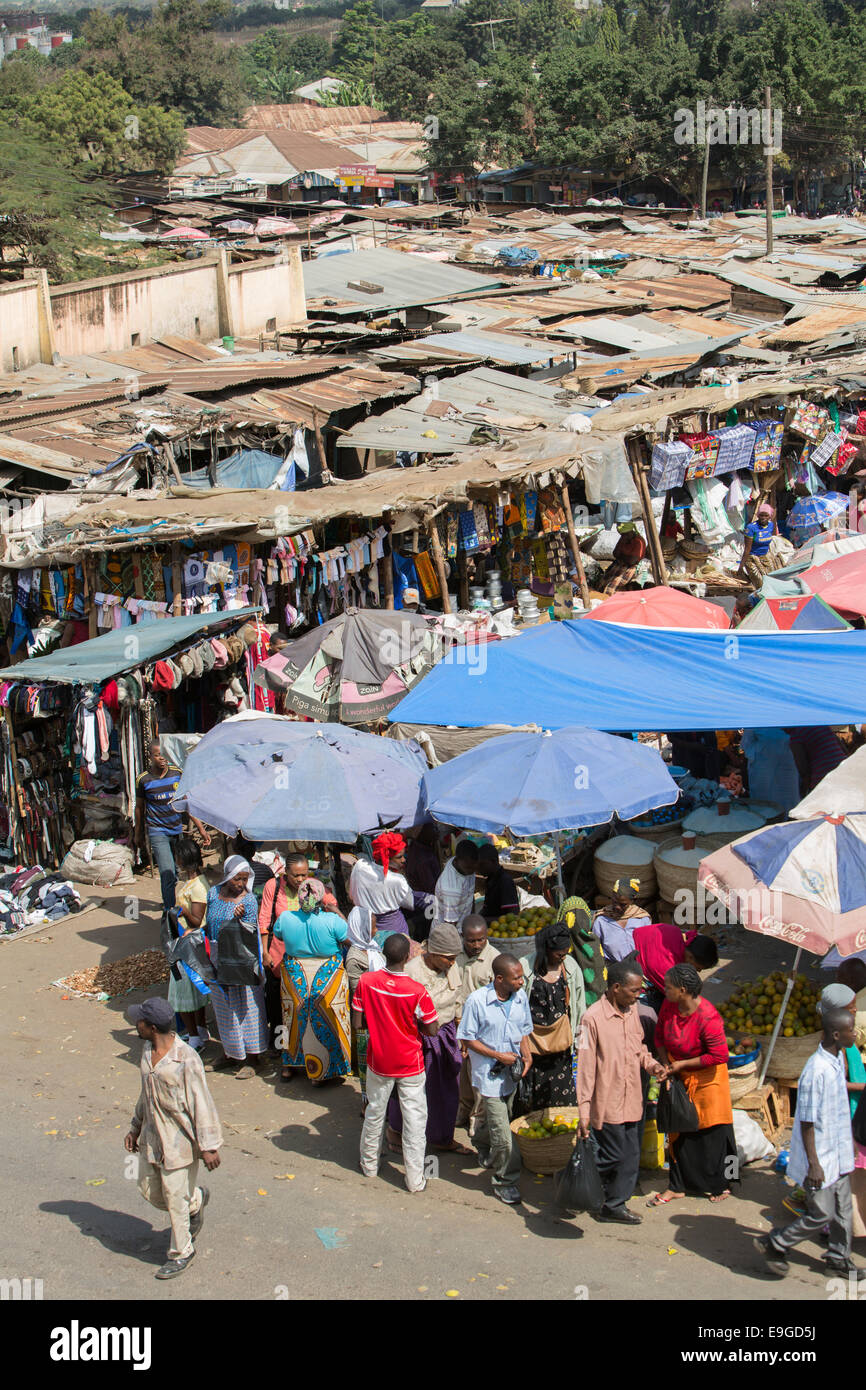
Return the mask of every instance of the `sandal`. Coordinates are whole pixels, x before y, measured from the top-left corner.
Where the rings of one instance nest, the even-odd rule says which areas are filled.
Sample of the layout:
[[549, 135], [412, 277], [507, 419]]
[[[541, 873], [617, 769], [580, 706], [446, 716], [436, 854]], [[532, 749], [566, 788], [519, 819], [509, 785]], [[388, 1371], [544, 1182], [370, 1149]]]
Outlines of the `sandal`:
[[652, 1208], [665, 1205], [676, 1198], [679, 1194], [671, 1192], [664, 1192], [656, 1194], [646, 1202], [645, 1207]]
[[280, 1072], [280, 1083], [288, 1083], [293, 1079], [294, 1073], [294, 1069], [289, 1066], [282, 1066]]
[[231, 1058], [224, 1054], [222, 1057], [214, 1061], [211, 1065], [211, 1070], [218, 1071], [230, 1069], [239, 1065], [238, 1059]]
[[455, 1139], [448, 1144], [431, 1146], [438, 1152], [452, 1152], [459, 1155], [466, 1156], [474, 1156], [475, 1152], [473, 1149], [462, 1144]]
[[720, 1194], [710, 1195], [709, 1200], [713, 1203], [721, 1202], [732, 1195], [730, 1190], [726, 1190]]

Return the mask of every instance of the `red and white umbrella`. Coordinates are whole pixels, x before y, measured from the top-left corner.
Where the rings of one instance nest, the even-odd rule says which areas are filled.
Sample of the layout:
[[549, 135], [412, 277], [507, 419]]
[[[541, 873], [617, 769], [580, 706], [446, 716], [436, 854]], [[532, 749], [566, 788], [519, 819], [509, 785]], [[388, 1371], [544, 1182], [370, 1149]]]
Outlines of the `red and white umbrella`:
[[728, 629], [731, 621], [722, 607], [671, 587], [661, 585], [648, 587], [638, 591], [625, 591], [613, 594], [584, 616], [589, 619], [633, 626], [675, 629]]
[[195, 240], [210, 239], [209, 234], [203, 230], [187, 225], [182, 225], [161, 233], [158, 239], [163, 240], [170, 240], [174, 239], [183, 240]]
[[300, 229], [296, 223], [289, 219], [275, 216], [259, 218], [255, 225], [254, 231], [257, 236], [275, 236], [301, 233]]

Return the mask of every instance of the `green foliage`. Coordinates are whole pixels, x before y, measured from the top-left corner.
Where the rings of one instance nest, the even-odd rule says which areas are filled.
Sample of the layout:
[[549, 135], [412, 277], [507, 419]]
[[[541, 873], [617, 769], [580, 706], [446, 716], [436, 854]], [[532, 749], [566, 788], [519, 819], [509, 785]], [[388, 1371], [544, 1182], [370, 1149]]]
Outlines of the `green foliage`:
[[240, 65], [244, 90], [256, 102], [290, 102], [296, 87], [325, 75], [331, 58], [331, 46], [327, 40], [315, 33], [296, 37], [272, 26], [240, 50]]
[[58, 162], [54, 147], [0, 119], [0, 250], [5, 258], [15, 259], [22, 250], [29, 264], [46, 269], [53, 281], [72, 278], [81, 273], [80, 255], [89, 247], [98, 247], [99, 227], [111, 204], [113, 196], [108, 188], [96, 182], [84, 180]]
[[[11, 83], [5, 70], [0, 76], [0, 110], [19, 130], [51, 145], [52, 159], [65, 168], [102, 175], [141, 170], [165, 170], [172, 167], [184, 144], [184, 130], [178, 116], [153, 105], [137, 105], [116, 79], [105, 73], [88, 74], [80, 70], [60, 73], [54, 80], [24, 88], [14, 77]], [[27, 65], [27, 72], [41, 76], [35, 65]]]
[[226, 11], [226, 0], [160, 0], [144, 24], [131, 27], [124, 16], [95, 11], [84, 25], [85, 46], [80, 67], [90, 74], [105, 72], [116, 79], [136, 102], [155, 104], [178, 113], [185, 124], [233, 125], [239, 122], [246, 104], [241, 81], [241, 65], [236, 50], [219, 45], [211, 33]]

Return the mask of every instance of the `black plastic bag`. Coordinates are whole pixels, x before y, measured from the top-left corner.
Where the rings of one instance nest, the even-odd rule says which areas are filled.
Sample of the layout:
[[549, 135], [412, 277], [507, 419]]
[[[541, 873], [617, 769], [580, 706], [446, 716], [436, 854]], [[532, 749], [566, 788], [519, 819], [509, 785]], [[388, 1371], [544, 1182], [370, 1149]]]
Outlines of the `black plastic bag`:
[[656, 1124], [659, 1133], [689, 1133], [697, 1131], [700, 1127], [698, 1113], [680, 1077], [674, 1073], [666, 1082], [662, 1082], [656, 1109]]
[[593, 1139], [578, 1137], [569, 1163], [556, 1175], [555, 1200], [559, 1206], [575, 1212], [598, 1212], [605, 1203], [605, 1194], [596, 1159], [596, 1147]]
[[866, 1147], [866, 1089], [860, 1093], [857, 1107], [852, 1118], [852, 1130], [855, 1141], [862, 1147]]
[[220, 928], [218, 943], [217, 981], [220, 986], [244, 986], [253, 987], [264, 984], [264, 972], [260, 957], [260, 940], [257, 926], [234, 918]]
[[[202, 982], [207, 993], [207, 985], [215, 982], [217, 977], [207, 950], [204, 927], [192, 928], [187, 926], [181, 933], [178, 922], [179, 909], [173, 908], [163, 914], [160, 943], [175, 979], [181, 979], [186, 973], [200, 989]], [[180, 968], [181, 964], [188, 966], [188, 971], [182, 972]]]

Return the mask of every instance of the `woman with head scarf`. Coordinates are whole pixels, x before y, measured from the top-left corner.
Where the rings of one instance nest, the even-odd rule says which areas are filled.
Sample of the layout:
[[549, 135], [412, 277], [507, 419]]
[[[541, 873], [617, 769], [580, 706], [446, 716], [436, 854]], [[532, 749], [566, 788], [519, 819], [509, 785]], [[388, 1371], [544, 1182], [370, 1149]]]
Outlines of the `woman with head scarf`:
[[[257, 924], [258, 906], [252, 890], [253, 876], [250, 864], [240, 856], [232, 855], [225, 862], [221, 881], [208, 892], [206, 907], [205, 929], [210, 945], [211, 960], [217, 974], [217, 984], [211, 989], [211, 999], [225, 1056], [213, 1066], [220, 1069], [248, 1059], [255, 1069], [262, 1065], [268, 1042], [261, 950]], [[259, 961], [259, 982], [245, 984], [229, 983], [228, 962], [224, 960], [222, 980], [220, 969], [220, 933], [227, 925], [240, 924], [243, 944], [248, 945], [250, 957]], [[237, 1075], [244, 1077], [252, 1075], [251, 1067], [242, 1067]]]
[[739, 573], [748, 577], [756, 588], [760, 588], [766, 575], [772, 572], [777, 566], [770, 553], [772, 542], [777, 533], [775, 510], [770, 503], [764, 502], [758, 505], [753, 520], [744, 527], [745, 540]]
[[281, 984], [283, 1015], [282, 1082], [291, 1080], [294, 1070], [303, 1068], [311, 1082], [318, 1084], [348, 1074], [351, 1045], [348, 981], [340, 948], [348, 935], [348, 924], [342, 917], [323, 908], [326, 889], [320, 880], [308, 877], [298, 886], [298, 910], [287, 910], [279, 915], [273, 929], [274, 938], [284, 943], [285, 953], [281, 968]]
[[572, 942], [570, 931], [563, 921], [543, 928], [536, 937], [535, 950], [523, 960], [524, 986], [529, 1002], [533, 1028], [529, 1041], [534, 1062], [523, 1080], [515, 1107], [515, 1115], [549, 1107], [575, 1106], [577, 1102], [573, 1061], [574, 1047], [580, 1021], [586, 1008], [584, 978], [578, 963], [570, 953]]
[[372, 861], [363, 857], [359, 858], [352, 869], [349, 885], [349, 895], [355, 906], [368, 908], [376, 917], [378, 931], [410, 933], [404, 912], [426, 908], [433, 900], [429, 894], [413, 892], [405, 876], [406, 842], [401, 834], [394, 832], [383, 832], [372, 839]]
[[665, 1001], [661, 1006], [655, 1032], [656, 1051], [661, 1063], [683, 1082], [697, 1112], [699, 1127], [696, 1131], [669, 1135], [669, 1188], [650, 1199], [647, 1206], [660, 1206], [681, 1195], [708, 1196], [714, 1203], [728, 1197], [737, 1171], [737, 1150], [734, 1136], [728, 1067], [729, 1054], [723, 1022], [716, 1008], [702, 997], [702, 980], [696, 968], [684, 962], [672, 966], [665, 974]]
[[606, 962], [622, 960], [634, 952], [633, 932], [638, 927], [650, 924], [651, 918], [637, 903], [637, 896], [640, 886], [638, 879], [618, 879], [615, 883], [611, 902], [597, 914], [592, 925], [592, 931], [601, 943]]
[[595, 1003], [604, 991], [605, 975], [605, 965], [600, 943], [592, 930], [592, 913], [584, 899], [574, 896], [566, 899], [558, 910], [556, 924], [564, 924], [568, 930], [572, 945], [572, 952], [583, 974], [586, 1008]]

